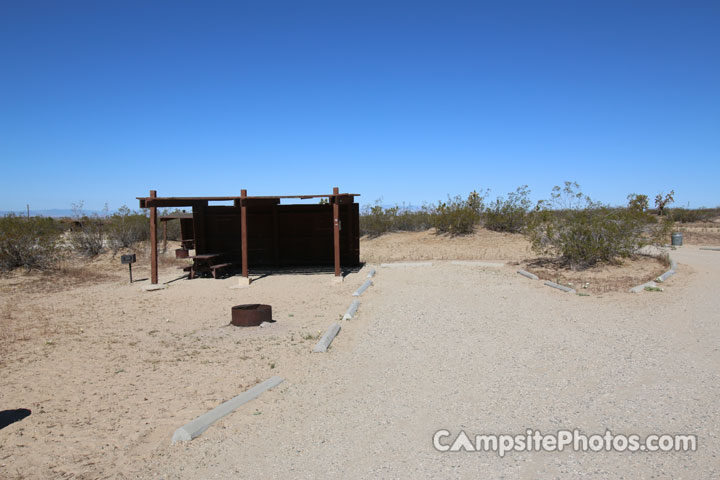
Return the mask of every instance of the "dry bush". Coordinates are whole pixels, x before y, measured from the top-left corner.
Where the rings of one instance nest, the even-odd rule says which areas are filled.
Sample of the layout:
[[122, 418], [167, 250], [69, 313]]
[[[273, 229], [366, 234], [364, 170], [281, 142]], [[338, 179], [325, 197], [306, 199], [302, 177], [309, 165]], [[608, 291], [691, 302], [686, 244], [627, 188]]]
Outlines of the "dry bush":
[[487, 192], [483, 194], [473, 190], [465, 201], [459, 196], [452, 198], [448, 198], [448, 202], [439, 202], [435, 208], [435, 214], [433, 218], [436, 230], [440, 233], [449, 233], [453, 235], [471, 234], [479, 221], [484, 207], [484, 201], [487, 196]]
[[381, 200], [378, 200], [375, 205], [365, 207], [360, 218], [360, 234], [375, 237], [388, 232], [403, 231], [419, 231], [426, 230], [434, 224], [433, 218], [434, 212], [431, 207], [425, 206], [417, 209], [403, 205], [385, 208], [380, 204]]
[[689, 223], [710, 222], [720, 216], [720, 208], [702, 208], [696, 209], [674, 208], [667, 210], [668, 214], [672, 219], [673, 221], [683, 223]]
[[564, 188], [556, 186], [553, 190], [550, 200], [540, 202], [528, 227], [527, 232], [535, 251], [541, 254], [559, 258], [573, 269], [586, 268], [600, 262], [617, 263], [620, 259], [632, 256], [643, 246], [665, 244], [672, 224], [666, 220], [658, 222], [656, 217], [638, 208], [612, 208], [593, 201], [588, 197], [580, 192], [578, 183], [565, 182]]
[[509, 193], [507, 199], [499, 197], [487, 207], [484, 213], [484, 226], [490, 230], [505, 232], [516, 233], [522, 232], [526, 226], [532, 203], [529, 197], [530, 193], [527, 184], [517, 188], [515, 192]]
[[107, 218], [107, 230], [108, 244], [115, 254], [120, 248], [131, 248], [140, 242], [147, 241], [150, 236], [149, 218], [145, 214], [133, 211], [126, 206], [122, 206], [118, 212]]
[[105, 232], [105, 220], [97, 215], [90, 217], [84, 217], [79, 220], [81, 227], [77, 230], [72, 232], [70, 238], [70, 244], [75, 251], [83, 255], [90, 257], [98, 255], [104, 250], [106, 233]]
[[58, 246], [58, 242], [62, 229], [56, 221], [48, 217], [21, 217], [11, 214], [0, 219], [0, 271], [6, 272], [22, 266], [29, 270], [34, 268], [45, 269], [52, 267], [61, 257], [61, 252]]

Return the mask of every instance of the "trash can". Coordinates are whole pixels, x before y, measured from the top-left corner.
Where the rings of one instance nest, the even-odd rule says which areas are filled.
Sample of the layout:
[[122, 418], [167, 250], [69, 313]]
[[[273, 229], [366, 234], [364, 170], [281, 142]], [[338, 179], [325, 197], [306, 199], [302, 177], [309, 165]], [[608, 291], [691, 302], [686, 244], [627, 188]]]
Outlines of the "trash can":
[[672, 233], [671, 238], [671, 245], [674, 246], [682, 246], [683, 244], [683, 234], [678, 232], [674, 233]]

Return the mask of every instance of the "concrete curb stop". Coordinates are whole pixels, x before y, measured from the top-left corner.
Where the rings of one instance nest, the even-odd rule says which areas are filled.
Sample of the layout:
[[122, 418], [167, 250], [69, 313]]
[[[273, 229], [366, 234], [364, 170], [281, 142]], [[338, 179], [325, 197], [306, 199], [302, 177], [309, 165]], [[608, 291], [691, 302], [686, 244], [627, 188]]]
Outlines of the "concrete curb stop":
[[398, 263], [382, 263], [380, 266], [384, 268], [411, 267], [432, 266], [432, 262], [400, 262]]
[[241, 394], [222, 404], [176, 430], [172, 438], [172, 444], [180, 442], [189, 441], [197, 437], [210, 427], [213, 423], [236, 410], [240, 406], [257, 397], [263, 392], [278, 385], [283, 382], [283, 377], [275, 376], [253, 387]]
[[359, 300], [355, 299], [351, 304], [347, 310], [343, 317], [343, 320], [349, 320], [353, 318], [358, 309], [359, 305], [360, 305]]
[[558, 284], [554, 282], [548, 281], [544, 281], [544, 285], [561, 290], [568, 293], [575, 293], [577, 292], [573, 289], [569, 287]]
[[536, 275], [521, 269], [517, 270], [517, 273], [532, 280], [539, 280], [539, 277]]
[[676, 271], [672, 269], [667, 271], [655, 279], [656, 282], [661, 283], [665, 281], [669, 278], [676, 273]]
[[453, 265], [473, 266], [488, 267], [492, 267], [496, 268], [503, 267], [506, 263], [497, 262], [477, 261], [473, 261], [455, 260], [450, 262]]
[[698, 249], [703, 250], [716, 251], [720, 251], [720, 247], [701, 247]]
[[366, 278], [372, 278], [374, 277], [376, 273], [376, 269], [374, 268], [372, 268], [367, 275]]
[[372, 285], [372, 281], [368, 279], [352, 294], [355, 298], [359, 296], [368, 288]]
[[167, 284], [162, 283], [164, 284], [153, 284], [145, 285], [141, 287], [141, 290], [146, 292], [149, 291], [155, 291], [160, 290], [167, 289]]
[[322, 337], [315, 346], [313, 350], [314, 353], [319, 353], [326, 352], [328, 348], [336, 336], [339, 332], [341, 328], [338, 323], [333, 323], [328, 329]]

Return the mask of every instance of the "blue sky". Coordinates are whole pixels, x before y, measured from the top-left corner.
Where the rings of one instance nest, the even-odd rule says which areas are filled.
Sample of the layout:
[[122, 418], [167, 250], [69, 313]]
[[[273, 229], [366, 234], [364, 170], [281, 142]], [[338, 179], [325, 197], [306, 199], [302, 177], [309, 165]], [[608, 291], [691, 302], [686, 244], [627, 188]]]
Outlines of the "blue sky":
[[0, 210], [66, 208], [82, 199], [88, 209], [126, 205], [137, 208], [136, 198], [155, 188], [160, 196], [237, 195], [242, 187], [252, 195], [323, 193], [338, 185], [342, 191], [362, 194], [361, 203], [429, 202], [483, 188], [498, 196], [528, 183], [535, 199], [547, 197], [552, 185], [575, 179], [592, 198], [619, 205], [631, 191], [651, 195], [674, 188], [678, 206], [720, 206], [720, 2], [541, 1], [455, 2], [334, 1], [318, 2], [3, 1], [0, 7]]

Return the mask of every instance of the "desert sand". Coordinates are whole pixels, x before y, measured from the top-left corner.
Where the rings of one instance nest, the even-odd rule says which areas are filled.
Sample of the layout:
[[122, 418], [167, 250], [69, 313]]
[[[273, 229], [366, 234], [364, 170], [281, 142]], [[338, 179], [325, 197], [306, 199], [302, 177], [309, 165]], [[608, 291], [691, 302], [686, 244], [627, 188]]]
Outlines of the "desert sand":
[[[444, 239], [424, 233], [365, 238], [360, 248], [366, 265], [336, 285], [328, 274], [279, 274], [260, 277], [247, 289], [232, 289], [237, 278], [184, 280], [172, 260], [161, 268], [161, 281], [170, 282], [166, 290], [142, 292], [148, 273], [142, 258], [134, 274], [139, 281], [131, 285], [117, 258], [96, 260], [93, 272], [65, 282], [20, 273], [2, 280], [3, 355], [0, 409], [29, 408], [33, 414], [0, 430], [0, 478], [243, 478], [343, 476], [347, 478], [446, 477], [653, 477], [711, 478], [720, 475], [720, 455], [717, 372], [720, 367], [717, 284], [720, 280], [720, 253], [687, 246], [671, 252], [681, 268], [658, 292], [597, 291], [587, 296], [569, 295], [515, 274], [517, 267], [533, 260], [519, 236], [489, 243], [486, 232], [460, 239]], [[491, 453], [439, 453], [432, 448], [432, 433], [441, 428], [478, 433], [523, 433], [528, 427], [548, 431], [576, 427], [588, 433], [689, 433], [701, 438], [697, 453], [512, 453], [503, 458]], [[191, 443], [169, 445], [174, 429], [274, 374], [286, 381], [224, 418]], [[326, 354], [310, 353], [321, 332], [340, 319], [371, 266], [379, 270], [354, 319], [342, 322], [342, 330]], [[231, 306], [243, 303], [271, 303], [276, 322], [265, 328], [228, 327]], [[434, 260], [431, 267], [380, 269], [380, 261]], [[451, 259], [503, 260], [503, 268], [453, 265]]]

